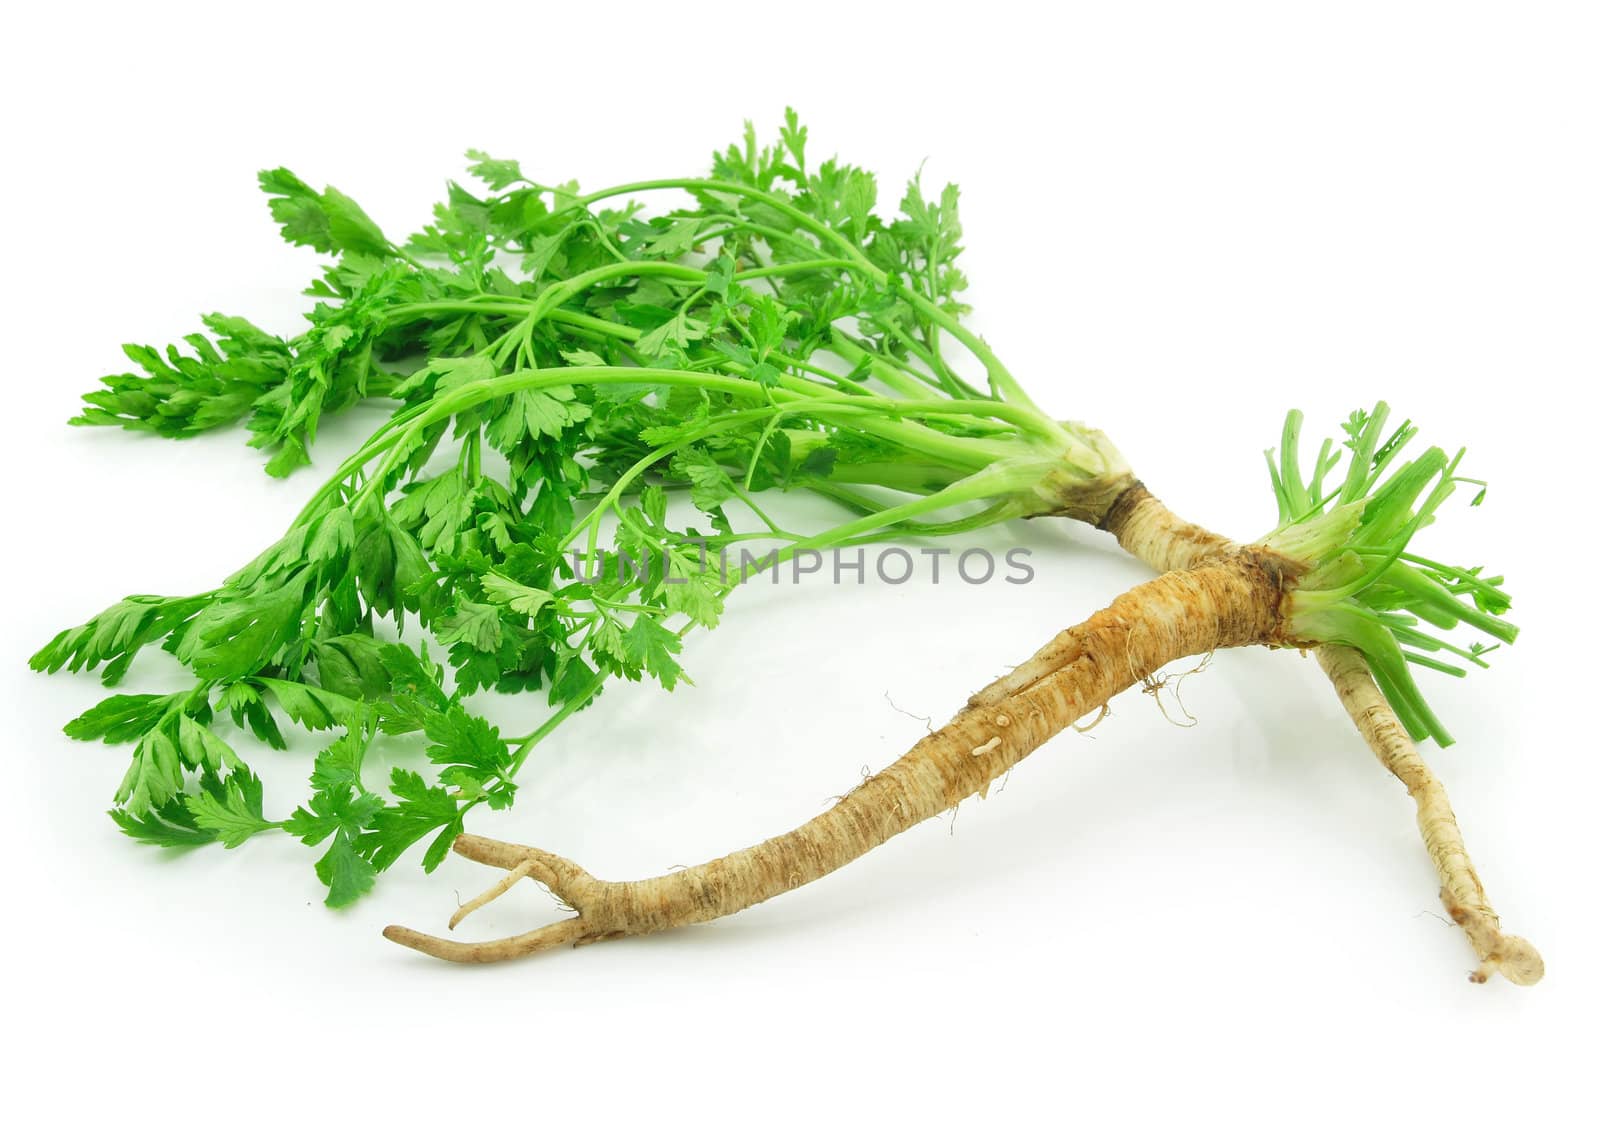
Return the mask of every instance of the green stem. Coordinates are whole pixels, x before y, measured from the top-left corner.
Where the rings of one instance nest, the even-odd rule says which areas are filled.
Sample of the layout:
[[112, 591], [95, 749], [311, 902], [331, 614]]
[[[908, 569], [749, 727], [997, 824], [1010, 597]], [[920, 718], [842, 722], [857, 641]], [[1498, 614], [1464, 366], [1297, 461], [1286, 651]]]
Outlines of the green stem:
[[681, 178], [643, 181], [611, 187], [580, 197], [577, 204], [586, 207], [594, 201], [637, 192], [674, 189], [717, 192], [758, 199], [816, 236], [820, 242], [832, 244], [841, 250], [853, 269], [885, 288], [895, 288], [928, 319], [963, 344], [984, 367], [996, 392], [1012, 402], [1038, 409], [1020, 384], [983, 340], [925, 295], [904, 285], [894, 286], [889, 275], [873, 263], [855, 243], [781, 198], [761, 189], [713, 179]]

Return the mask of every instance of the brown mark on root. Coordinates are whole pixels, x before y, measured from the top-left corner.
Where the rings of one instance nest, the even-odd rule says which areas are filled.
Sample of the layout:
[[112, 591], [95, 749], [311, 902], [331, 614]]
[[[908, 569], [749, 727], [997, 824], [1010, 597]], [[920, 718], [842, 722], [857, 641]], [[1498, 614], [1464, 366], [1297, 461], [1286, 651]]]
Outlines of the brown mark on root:
[[1112, 534], [1124, 549], [1159, 572], [1189, 568], [1236, 552], [1241, 548], [1229, 539], [1183, 519], [1172, 512], [1139, 481], [1134, 481], [1117, 498], [1096, 526]]

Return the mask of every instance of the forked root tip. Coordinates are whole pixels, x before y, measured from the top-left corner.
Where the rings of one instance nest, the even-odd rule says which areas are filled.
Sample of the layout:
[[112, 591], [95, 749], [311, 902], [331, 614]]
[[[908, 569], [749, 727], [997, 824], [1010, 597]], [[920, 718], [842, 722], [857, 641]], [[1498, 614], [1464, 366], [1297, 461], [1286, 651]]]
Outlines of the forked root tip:
[[434, 957], [456, 963], [475, 964], [502, 962], [560, 946], [577, 943], [592, 937], [586, 924], [577, 917], [553, 923], [517, 936], [475, 943], [460, 942], [433, 936], [399, 925], [388, 926], [382, 931], [385, 937], [398, 944]]
[[442, 959], [459, 963], [489, 963], [515, 958], [558, 946], [586, 942], [611, 934], [615, 926], [598, 925], [583, 917], [582, 910], [597, 883], [582, 868], [564, 858], [534, 848], [515, 845], [464, 833], [454, 841], [453, 850], [471, 860], [508, 870], [507, 876], [456, 910], [448, 923], [451, 929], [473, 912], [498, 898], [518, 882], [530, 878], [543, 884], [579, 914], [515, 936], [479, 942], [462, 942], [423, 933], [401, 925], [390, 925], [383, 930], [384, 937], [402, 946]]

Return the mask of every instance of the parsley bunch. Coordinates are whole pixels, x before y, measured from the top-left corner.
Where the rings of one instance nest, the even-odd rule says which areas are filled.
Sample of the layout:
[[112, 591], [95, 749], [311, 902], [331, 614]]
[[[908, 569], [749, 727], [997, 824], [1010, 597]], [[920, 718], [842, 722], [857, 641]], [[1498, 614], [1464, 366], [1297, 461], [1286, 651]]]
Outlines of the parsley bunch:
[[[112, 816], [131, 837], [163, 846], [236, 845], [261, 832], [284, 830], [319, 850], [316, 870], [334, 907], [358, 899], [400, 855], [425, 842], [422, 865], [434, 869], [474, 808], [510, 806], [519, 770], [536, 746], [616, 678], [678, 684], [683, 635], [715, 624], [740, 576], [705, 560], [730, 553], [776, 566], [806, 550], [863, 545], [893, 536], [950, 534], [1029, 514], [1060, 513], [1095, 520], [1130, 479], [1118, 452], [1097, 431], [1043, 415], [985, 344], [961, 323], [960, 218], [954, 186], [929, 199], [914, 179], [891, 222], [878, 217], [876, 178], [837, 160], [808, 164], [805, 131], [790, 112], [777, 144], [761, 147], [752, 132], [714, 159], [709, 177], [648, 181], [592, 192], [530, 180], [517, 164], [470, 152], [476, 189], [452, 183], [426, 229], [396, 243], [341, 191], [314, 189], [283, 168], [260, 176], [286, 240], [333, 256], [307, 290], [314, 300], [303, 334], [279, 339], [236, 317], [212, 316], [179, 347], [125, 349], [139, 371], [105, 378], [77, 421], [181, 437], [242, 421], [279, 477], [309, 464], [320, 419], [364, 399], [392, 399], [395, 412], [324, 483], [282, 537], [212, 590], [184, 596], [133, 595], [53, 639], [31, 661], [36, 670], [94, 670], [115, 687], [142, 650], [155, 645], [193, 673], [193, 686], [167, 695], [115, 693], [66, 726], [71, 736], [133, 746]], [[248, 740], [283, 749], [282, 720], [329, 735], [293, 812], [279, 819], [240, 750]], [[507, 736], [469, 708], [470, 697], [487, 689], [543, 695], [533, 728]], [[800, 488], [834, 500], [846, 514], [820, 534], [785, 527], [765, 495]], [[392, 737], [421, 738], [432, 775], [381, 765]], [[941, 350], [954, 339], [981, 363], [985, 384], [976, 387]], [[650, 216], [633, 197], [671, 190], [687, 202]]]

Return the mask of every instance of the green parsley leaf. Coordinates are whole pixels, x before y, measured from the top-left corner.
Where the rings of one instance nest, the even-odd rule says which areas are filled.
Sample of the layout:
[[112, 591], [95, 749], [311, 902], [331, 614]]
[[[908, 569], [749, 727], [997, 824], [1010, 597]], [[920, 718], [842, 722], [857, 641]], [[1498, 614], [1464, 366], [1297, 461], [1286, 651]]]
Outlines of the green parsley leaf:
[[275, 828], [278, 824], [267, 820], [262, 813], [262, 783], [249, 770], [240, 766], [234, 768], [222, 781], [211, 775], [202, 780], [201, 790], [198, 794], [184, 796], [184, 804], [192, 816], [196, 828], [210, 832], [227, 848], [236, 847], [257, 833]]

